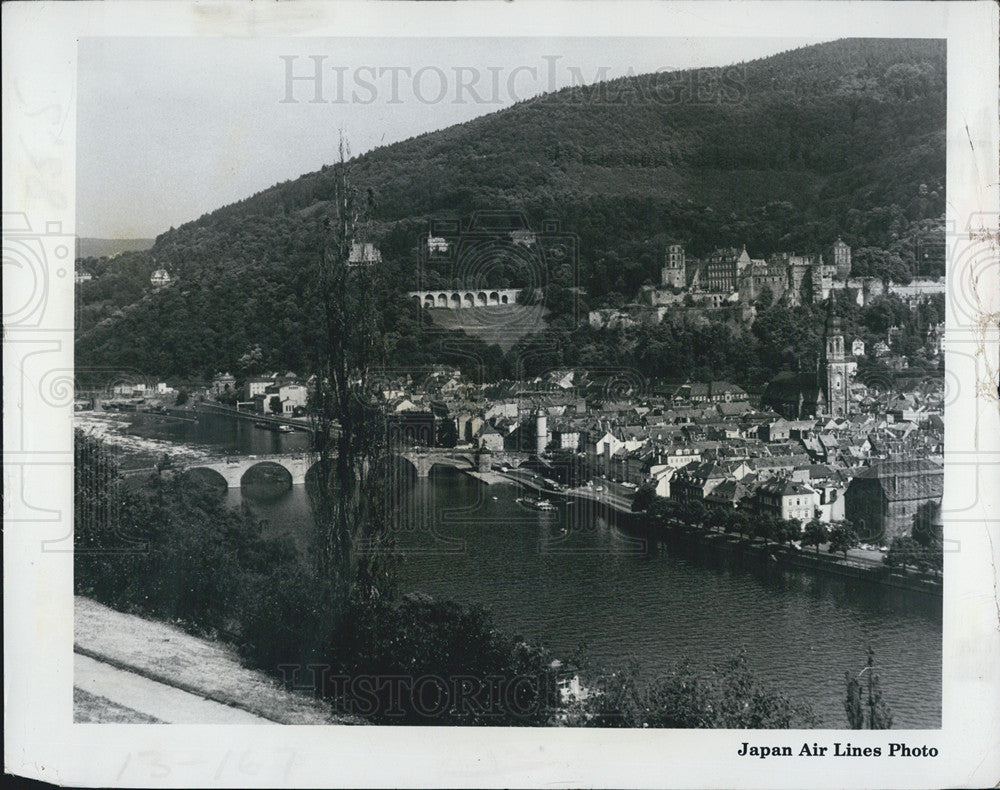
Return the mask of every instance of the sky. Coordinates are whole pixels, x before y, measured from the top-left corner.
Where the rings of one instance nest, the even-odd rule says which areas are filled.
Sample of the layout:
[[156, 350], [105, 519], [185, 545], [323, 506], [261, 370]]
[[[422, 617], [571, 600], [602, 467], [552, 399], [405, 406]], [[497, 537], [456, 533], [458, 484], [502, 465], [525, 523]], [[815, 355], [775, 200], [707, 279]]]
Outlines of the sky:
[[632, 74], [736, 63], [819, 42], [800, 38], [605, 38], [521, 38], [241, 39], [101, 37], [79, 40], [77, 82], [77, 236], [108, 238], [148, 238], [276, 184], [315, 170], [336, 160], [338, 135], [342, 129], [354, 155], [490, 113], [549, 90]]

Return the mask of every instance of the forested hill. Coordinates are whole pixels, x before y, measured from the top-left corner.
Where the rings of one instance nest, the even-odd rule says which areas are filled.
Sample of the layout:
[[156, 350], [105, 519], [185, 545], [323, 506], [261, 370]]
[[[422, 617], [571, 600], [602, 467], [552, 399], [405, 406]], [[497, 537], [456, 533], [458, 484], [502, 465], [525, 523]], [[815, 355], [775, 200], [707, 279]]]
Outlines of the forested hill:
[[[642, 76], [558, 92], [452, 127], [375, 150], [351, 161], [352, 183], [373, 194], [376, 238], [398, 291], [417, 285], [416, 246], [430, 216], [466, 216], [476, 209], [518, 209], [534, 223], [556, 216], [580, 241], [580, 278], [593, 305], [632, 296], [642, 283], [655, 277], [664, 244], [679, 240], [696, 256], [718, 246], [745, 245], [755, 258], [778, 250], [819, 251], [840, 235], [855, 248], [882, 248], [898, 256], [913, 275], [913, 240], [935, 224], [944, 211], [946, 50], [944, 41], [853, 39], [804, 48], [733, 67]], [[151, 252], [129, 257], [135, 272], [165, 266], [178, 283], [154, 295], [124, 282], [123, 263], [82, 287], [77, 355], [81, 364], [125, 366], [166, 375], [234, 368], [248, 349], [260, 344], [266, 362], [282, 367], [301, 363], [306, 289], [315, 260], [315, 217], [324, 212], [333, 187], [333, 169], [327, 167], [218, 210], [159, 236]], [[331, 132], [331, 162], [338, 145]]]

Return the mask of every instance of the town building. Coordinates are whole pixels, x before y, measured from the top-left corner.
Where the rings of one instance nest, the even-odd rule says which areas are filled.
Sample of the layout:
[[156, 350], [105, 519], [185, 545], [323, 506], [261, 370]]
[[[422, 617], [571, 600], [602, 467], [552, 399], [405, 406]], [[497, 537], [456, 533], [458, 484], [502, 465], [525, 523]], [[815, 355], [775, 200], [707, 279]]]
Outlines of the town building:
[[751, 477], [740, 480], [729, 478], [713, 488], [705, 497], [706, 504], [723, 507], [731, 509], [737, 507], [753, 490], [751, 482], [755, 478]]
[[849, 278], [851, 269], [851, 248], [838, 236], [837, 240], [824, 253], [825, 260], [827, 264], [833, 267], [833, 274], [836, 279], [842, 282]]
[[375, 245], [369, 242], [353, 242], [350, 250], [348, 262], [351, 265], [377, 264], [382, 262], [381, 252]]
[[688, 382], [678, 388], [673, 397], [675, 401], [690, 401], [694, 403], [720, 403], [743, 402], [747, 401], [749, 397], [745, 390], [738, 386], [725, 381], [714, 381], [710, 382]]
[[853, 406], [851, 395], [851, 385], [857, 369], [857, 362], [845, 356], [844, 339], [840, 317], [832, 313], [835, 300], [831, 300], [825, 331], [825, 352], [824, 356], [825, 370], [826, 414], [833, 417], [845, 417], [851, 414]]
[[551, 439], [551, 435], [548, 430], [547, 423], [547, 413], [540, 407], [535, 414], [535, 435], [536, 439], [535, 450], [537, 455], [542, 455], [546, 450]]
[[774, 377], [767, 386], [761, 400], [762, 406], [772, 409], [786, 418], [792, 420], [818, 416], [847, 417], [855, 411], [852, 389], [858, 362], [846, 356], [844, 337], [840, 318], [833, 313], [833, 300], [831, 300], [824, 332], [824, 354], [818, 370], [812, 371], [783, 372]]
[[260, 377], [248, 379], [246, 383], [246, 393], [248, 400], [252, 400], [256, 397], [264, 394], [267, 388], [275, 383], [275, 378], [271, 377]]
[[692, 445], [682, 445], [671, 449], [661, 454], [662, 464], [668, 468], [676, 470], [681, 468], [691, 463], [702, 463], [702, 458], [701, 451], [699, 447]]
[[308, 389], [305, 385], [297, 383], [288, 383], [281, 385], [278, 389], [278, 396], [282, 405], [282, 413], [286, 415], [294, 414], [296, 409], [305, 409], [308, 398]]
[[172, 279], [167, 270], [163, 268], [156, 269], [151, 275], [150, 280], [153, 287], [158, 289], [166, 286], [171, 283]]
[[704, 500], [721, 484], [727, 480], [741, 480], [751, 474], [751, 469], [745, 462], [720, 462], [711, 460], [700, 463], [691, 463], [681, 468], [675, 473], [671, 482], [671, 497], [682, 501]]
[[854, 526], [861, 539], [886, 543], [895, 537], [909, 535], [913, 525], [913, 518], [924, 506], [939, 507], [943, 489], [943, 468], [928, 459], [890, 460], [876, 463], [863, 469], [850, 480], [845, 496], [845, 516]]
[[213, 396], [218, 396], [235, 392], [236, 387], [235, 378], [231, 373], [218, 373], [213, 379], [210, 389]]
[[112, 387], [112, 395], [116, 398], [141, 398], [146, 396], [149, 392], [150, 388], [143, 382], [129, 382], [127, 383], [117, 384]]
[[551, 444], [554, 449], [561, 450], [569, 450], [575, 452], [581, 449], [584, 436], [580, 429], [571, 422], [563, 420], [554, 424], [551, 434]]
[[813, 519], [818, 497], [816, 492], [806, 484], [794, 480], [790, 477], [778, 477], [765, 481], [758, 486], [754, 494], [754, 505], [758, 512], [786, 520], [798, 519], [803, 524]]
[[705, 279], [703, 285], [705, 290], [727, 294], [736, 291], [738, 282], [745, 268], [750, 265], [751, 260], [744, 245], [741, 251], [734, 248], [717, 249], [708, 256], [705, 263]]
[[681, 245], [675, 244], [667, 248], [664, 258], [664, 265], [661, 271], [661, 285], [665, 288], [670, 288], [678, 290], [684, 290], [687, 284], [685, 252]]
[[674, 475], [670, 483], [671, 497], [680, 501], [701, 501], [719, 485], [727, 479], [726, 471], [717, 463], [709, 461], [698, 464], [692, 463], [678, 470]]
[[429, 230], [427, 240], [427, 251], [429, 255], [447, 254], [449, 247], [447, 239], [440, 236], [434, 236]]

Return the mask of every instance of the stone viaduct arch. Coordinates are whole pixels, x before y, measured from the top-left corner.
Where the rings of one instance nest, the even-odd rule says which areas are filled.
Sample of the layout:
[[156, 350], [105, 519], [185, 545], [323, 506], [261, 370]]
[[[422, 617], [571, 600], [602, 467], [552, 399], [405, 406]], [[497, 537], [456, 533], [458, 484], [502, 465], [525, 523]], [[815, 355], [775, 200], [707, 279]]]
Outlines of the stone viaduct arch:
[[519, 289], [462, 289], [456, 290], [415, 291], [408, 292], [409, 298], [417, 305], [427, 309], [466, 309], [474, 307], [498, 307], [518, 303]]

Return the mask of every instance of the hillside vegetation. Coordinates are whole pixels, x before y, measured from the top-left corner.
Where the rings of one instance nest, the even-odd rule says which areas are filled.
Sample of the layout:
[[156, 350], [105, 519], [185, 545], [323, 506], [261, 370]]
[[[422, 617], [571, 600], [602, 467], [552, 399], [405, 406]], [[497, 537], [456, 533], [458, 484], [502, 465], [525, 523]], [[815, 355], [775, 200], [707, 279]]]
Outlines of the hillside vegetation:
[[[905, 278], [944, 271], [939, 251], [944, 208], [946, 51], [944, 41], [856, 39], [808, 47], [734, 67], [627, 78], [587, 88], [566, 89], [465, 123], [369, 152], [350, 161], [351, 182], [368, 194], [372, 210], [371, 236], [382, 250], [384, 325], [388, 358], [414, 363], [443, 357], [435, 343], [489, 360], [502, 373], [502, 351], [474, 339], [442, 340], [439, 333], [419, 332], [421, 315], [398, 294], [423, 283], [435, 287], [451, 284], [448, 266], [421, 267], [417, 250], [431, 217], [465, 217], [477, 209], [522, 211], [535, 229], [552, 217], [578, 238], [578, 271], [565, 261], [541, 273], [553, 327], [566, 312], [566, 289], [576, 282], [587, 290], [582, 309], [631, 299], [643, 283], [656, 280], [664, 245], [676, 240], [696, 256], [719, 246], [746, 244], [754, 257], [780, 250], [820, 251], [839, 235], [861, 254], [859, 273]], [[250, 367], [304, 369], [311, 330], [320, 223], [333, 189], [333, 168], [326, 167], [162, 233], [150, 250], [85, 263], [98, 276], [79, 287], [77, 366], [125, 368], [163, 376], [200, 376], [219, 370], [253, 372]], [[151, 293], [148, 273], [163, 265], [176, 280], [170, 287]], [[519, 288], [518, 272], [496, 274]]]

